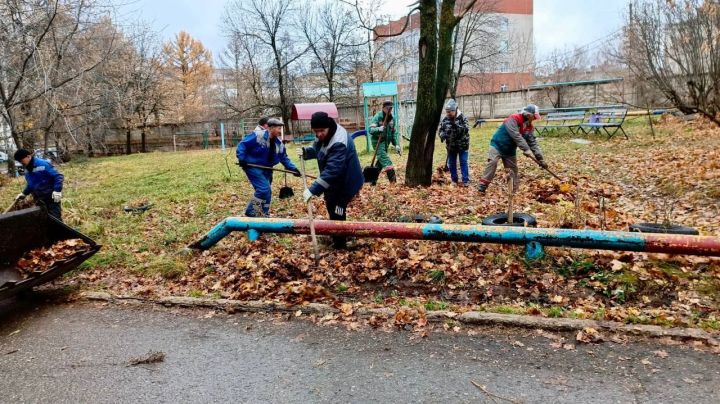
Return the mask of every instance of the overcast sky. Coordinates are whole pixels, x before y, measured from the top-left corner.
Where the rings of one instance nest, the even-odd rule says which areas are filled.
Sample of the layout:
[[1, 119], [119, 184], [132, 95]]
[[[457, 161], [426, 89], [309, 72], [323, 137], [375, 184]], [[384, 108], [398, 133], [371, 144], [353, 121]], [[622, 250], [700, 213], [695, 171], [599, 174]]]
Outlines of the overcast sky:
[[[608, 36], [620, 28], [622, 21], [622, 14], [626, 9], [627, 0], [534, 0], [534, 33], [538, 59], [541, 59], [555, 48], [563, 49], [586, 44]], [[119, 17], [129, 20], [141, 19], [150, 23], [160, 33], [164, 39], [168, 39], [181, 30], [185, 30], [192, 36], [200, 40], [217, 56], [224, 49], [225, 42], [222, 34], [221, 21], [226, 0], [126, 0], [130, 2], [121, 8]], [[417, 0], [387, 0], [387, 12], [399, 17], [405, 14], [408, 5]], [[306, 4], [309, 0], [297, 0]]]

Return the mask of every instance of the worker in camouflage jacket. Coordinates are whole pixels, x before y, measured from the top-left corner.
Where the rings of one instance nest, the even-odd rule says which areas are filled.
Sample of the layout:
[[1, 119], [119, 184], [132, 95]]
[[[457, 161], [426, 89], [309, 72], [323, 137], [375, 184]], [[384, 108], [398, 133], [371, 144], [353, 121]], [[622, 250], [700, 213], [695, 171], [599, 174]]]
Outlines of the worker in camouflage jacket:
[[401, 153], [401, 148], [399, 143], [398, 132], [396, 126], [396, 122], [392, 113], [393, 103], [389, 100], [383, 102], [383, 109], [372, 117], [369, 129], [371, 140], [373, 147], [378, 147], [375, 166], [386, 172], [389, 182], [396, 182], [396, 175], [393, 163], [387, 153], [389, 146], [392, 144], [395, 151], [399, 156]]
[[442, 120], [440, 124], [439, 134], [441, 141], [445, 143], [448, 157], [447, 162], [451, 177], [452, 182], [458, 184], [457, 163], [459, 159], [462, 179], [461, 186], [468, 186], [469, 182], [468, 153], [469, 155], [469, 128], [467, 119], [457, 107], [456, 101], [451, 99], [446, 106], [446, 115]]
[[480, 180], [479, 191], [483, 194], [494, 178], [498, 162], [502, 159], [504, 167], [510, 171], [513, 181], [513, 193], [518, 190], [518, 169], [516, 155], [518, 146], [525, 156], [535, 160], [542, 168], [547, 168], [547, 164], [544, 160], [538, 142], [534, 135], [533, 121], [541, 119], [538, 106], [530, 104], [519, 113], [510, 115], [498, 128], [492, 137], [486, 166]]

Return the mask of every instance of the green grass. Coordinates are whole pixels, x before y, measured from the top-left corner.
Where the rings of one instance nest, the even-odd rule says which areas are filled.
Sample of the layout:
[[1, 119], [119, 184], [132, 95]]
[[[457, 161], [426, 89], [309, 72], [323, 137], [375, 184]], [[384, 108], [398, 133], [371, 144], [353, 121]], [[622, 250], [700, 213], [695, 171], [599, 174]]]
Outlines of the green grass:
[[447, 309], [448, 305], [447, 302], [430, 300], [424, 304], [425, 309], [429, 311], [432, 311], [443, 310]]
[[439, 282], [445, 279], [445, 272], [442, 270], [433, 270], [429, 272], [429, 276], [431, 280], [435, 282]]
[[[59, 169], [65, 176], [63, 207], [65, 221], [103, 245], [102, 250], [81, 268], [99, 267], [104, 269], [125, 268], [140, 273], [170, 278], [181, 276], [189, 258], [179, 252], [226, 216], [241, 215], [253, 191], [246, 178], [234, 164], [234, 148], [224, 152], [217, 150], [152, 153], [87, 159], [79, 157]], [[633, 138], [631, 142], [606, 141], [604, 136], [587, 136], [595, 142], [590, 146], [568, 142], [572, 136], [565, 134], [543, 138], [541, 145], [548, 158], [575, 156], [587, 156], [591, 153], [613, 153], [642, 148], [660, 141], [649, 138], [645, 119], [630, 119], [626, 128]], [[471, 180], [477, 180], [489, 143], [497, 124], [491, 123], [481, 128], [471, 130]], [[16, 193], [24, 187], [24, 180], [18, 177], [0, 188], [0, 206], [8, 206]], [[272, 209], [274, 216], [287, 216], [298, 213], [291, 202], [274, 199]], [[141, 200], [151, 202], [154, 206], [143, 214], [128, 214], [123, 211], [124, 206]], [[368, 164], [372, 156], [365, 152], [365, 138], [357, 138], [356, 143], [363, 166]], [[407, 159], [407, 147], [402, 157], [391, 156], [402, 178]], [[444, 146], [436, 139], [435, 167], [445, 159]], [[489, 258], [499, 265], [514, 257], [508, 252], [493, 255]], [[297, 193], [301, 188], [301, 179], [288, 175], [287, 182]], [[428, 273], [434, 282], [444, 281], [446, 275], [441, 269]], [[563, 271], [574, 273], [589, 270], [589, 264], [582, 263]], [[289, 247], [291, 237], [278, 237], [278, 244]], [[317, 165], [312, 161], [307, 165], [309, 174], [317, 174]], [[417, 194], [431, 196], [432, 189], [419, 189]], [[275, 174], [275, 188], [283, 179], [282, 174]], [[289, 144], [289, 155], [294, 156], [295, 145]]]
[[561, 307], [553, 306], [546, 309], [545, 312], [546, 315], [551, 318], [559, 318], [564, 316], [565, 310]]

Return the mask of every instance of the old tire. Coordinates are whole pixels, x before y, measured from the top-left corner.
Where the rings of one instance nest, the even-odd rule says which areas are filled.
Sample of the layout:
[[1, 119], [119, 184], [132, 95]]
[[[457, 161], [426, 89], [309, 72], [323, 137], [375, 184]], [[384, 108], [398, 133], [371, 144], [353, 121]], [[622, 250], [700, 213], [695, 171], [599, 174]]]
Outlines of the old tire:
[[521, 213], [517, 213], [513, 214], [513, 219], [514, 219], [512, 224], [507, 223], [508, 217], [506, 213], [501, 213], [493, 215], [487, 217], [482, 220], [482, 225], [493, 226], [505, 226], [528, 227], [537, 227], [537, 222], [535, 217], [529, 214]]
[[629, 230], [632, 232], [649, 233], [677, 234], [684, 235], [699, 235], [699, 231], [691, 227], [675, 224], [671, 224], [668, 226], [658, 223], [638, 223], [629, 226]]

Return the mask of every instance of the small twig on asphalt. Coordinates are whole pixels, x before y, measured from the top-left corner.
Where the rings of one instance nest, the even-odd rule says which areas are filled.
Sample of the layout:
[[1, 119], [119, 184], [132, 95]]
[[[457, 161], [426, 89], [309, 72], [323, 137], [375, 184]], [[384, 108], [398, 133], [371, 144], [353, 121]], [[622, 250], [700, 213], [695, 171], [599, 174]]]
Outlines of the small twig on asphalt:
[[5, 355], [9, 355], [15, 353], [19, 351], [19, 349], [16, 349], [12, 350], [5, 352]]
[[146, 355], [138, 357], [132, 358], [129, 361], [128, 366], [134, 366], [142, 364], [148, 364], [160, 362], [163, 362], [165, 358], [165, 354], [162, 352], [149, 351]]
[[514, 399], [503, 397], [492, 393], [488, 391], [486, 387], [472, 380], [470, 380], [471, 383], [490, 397], [495, 402], [494, 397], [495, 398], [506, 401], [516, 404], [518, 404], [522, 403], [522, 401]]

